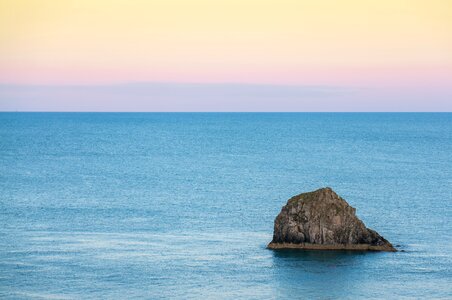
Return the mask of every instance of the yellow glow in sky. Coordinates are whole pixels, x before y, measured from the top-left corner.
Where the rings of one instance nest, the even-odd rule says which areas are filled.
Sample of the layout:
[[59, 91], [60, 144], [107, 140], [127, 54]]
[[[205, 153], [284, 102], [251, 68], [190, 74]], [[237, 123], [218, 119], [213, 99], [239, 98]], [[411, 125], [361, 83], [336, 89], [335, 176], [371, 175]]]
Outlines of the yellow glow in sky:
[[364, 81], [402, 81], [408, 77], [430, 78], [440, 81], [449, 81], [452, 68], [452, 0], [319, 0], [313, 1], [293, 0], [86, 0], [0, 0], [0, 82], [16, 83], [86, 83], [135, 81], [220, 82], [262, 82], [323, 84], [328, 83], [352, 83]]

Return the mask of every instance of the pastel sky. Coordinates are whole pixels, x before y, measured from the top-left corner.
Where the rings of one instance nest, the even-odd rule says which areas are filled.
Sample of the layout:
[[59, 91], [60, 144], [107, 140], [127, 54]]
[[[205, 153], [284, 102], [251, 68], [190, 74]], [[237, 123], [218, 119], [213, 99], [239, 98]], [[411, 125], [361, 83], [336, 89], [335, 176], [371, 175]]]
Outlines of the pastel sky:
[[[171, 111], [240, 110], [263, 111], [355, 111], [452, 111], [452, 97], [452, 0], [168, 0], [0, 0], [0, 110], [32, 110]], [[259, 90], [269, 92], [261, 97]]]

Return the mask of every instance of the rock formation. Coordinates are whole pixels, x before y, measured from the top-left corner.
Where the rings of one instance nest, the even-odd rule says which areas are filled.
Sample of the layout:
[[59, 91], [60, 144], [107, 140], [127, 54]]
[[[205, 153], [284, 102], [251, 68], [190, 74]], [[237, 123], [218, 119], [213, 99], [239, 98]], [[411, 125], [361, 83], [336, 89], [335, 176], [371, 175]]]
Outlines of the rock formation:
[[384, 251], [396, 251], [396, 249], [385, 239], [376, 232], [367, 228], [361, 220], [357, 218], [355, 208], [351, 207], [347, 202], [335, 193], [332, 189], [327, 187], [311, 192], [305, 193], [292, 197], [283, 208], [275, 220], [273, 240], [267, 247], [271, 249], [296, 248], [301, 249], [332, 250], [361, 250]]

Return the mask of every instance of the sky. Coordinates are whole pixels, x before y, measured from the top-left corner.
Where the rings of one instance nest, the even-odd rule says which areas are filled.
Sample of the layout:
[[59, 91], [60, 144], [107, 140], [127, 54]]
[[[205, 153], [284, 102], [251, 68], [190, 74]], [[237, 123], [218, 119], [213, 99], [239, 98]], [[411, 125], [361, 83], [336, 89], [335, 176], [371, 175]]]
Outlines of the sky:
[[167, 0], [0, 0], [0, 111], [452, 111], [452, 0]]

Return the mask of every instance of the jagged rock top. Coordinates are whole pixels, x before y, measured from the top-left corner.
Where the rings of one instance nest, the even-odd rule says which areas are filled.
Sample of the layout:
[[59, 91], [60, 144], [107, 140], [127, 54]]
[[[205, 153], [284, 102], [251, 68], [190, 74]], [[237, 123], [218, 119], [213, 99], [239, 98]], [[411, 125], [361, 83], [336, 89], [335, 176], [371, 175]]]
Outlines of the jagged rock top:
[[267, 246], [271, 249], [292, 248], [327, 250], [361, 250], [384, 251], [396, 251], [394, 247], [385, 239], [376, 232], [367, 228], [364, 224], [356, 215], [356, 210], [330, 188], [326, 187], [312, 192], [305, 193], [292, 197], [282, 209], [280, 213], [275, 219], [273, 241]]

